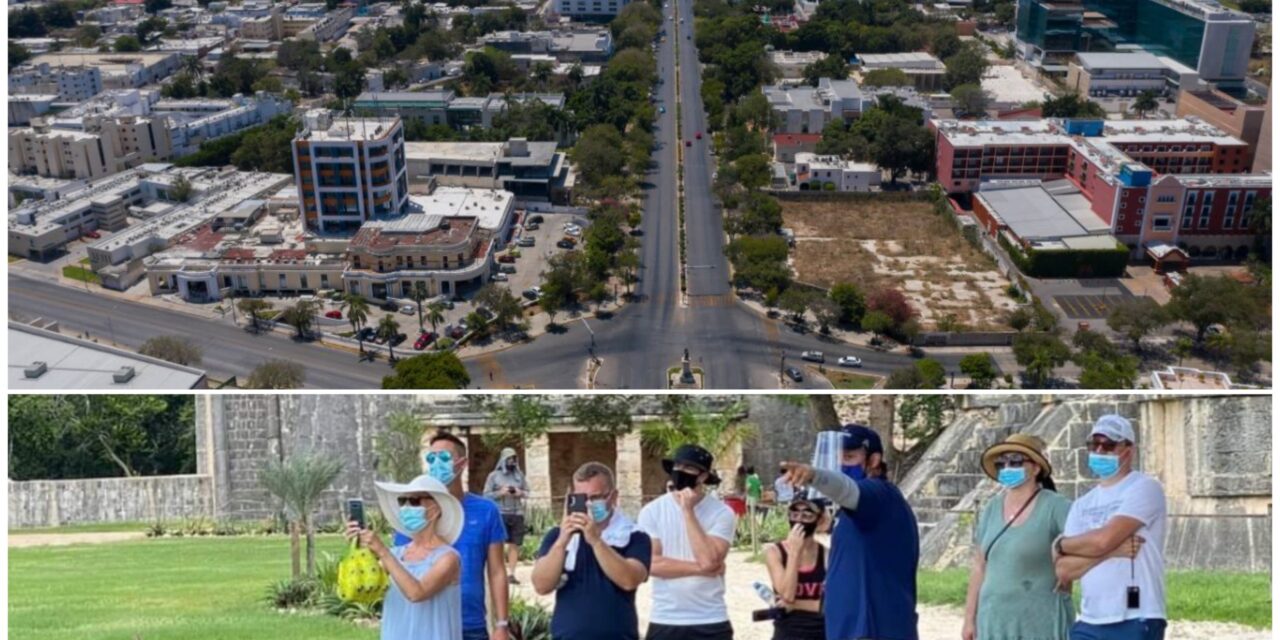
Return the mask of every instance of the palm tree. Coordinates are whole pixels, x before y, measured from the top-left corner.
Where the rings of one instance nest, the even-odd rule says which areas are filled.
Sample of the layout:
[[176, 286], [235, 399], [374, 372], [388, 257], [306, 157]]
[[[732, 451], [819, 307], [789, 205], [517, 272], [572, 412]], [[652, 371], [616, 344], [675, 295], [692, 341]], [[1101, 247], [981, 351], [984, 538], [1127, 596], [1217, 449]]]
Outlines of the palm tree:
[[444, 321], [444, 316], [443, 312], [444, 308], [442, 303], [436, 302], [427, 306], [428, 311], [426, 316], [427, 322], [431, 323], [433, 334], [437, 331], [438, 324]]
[[1138, 113], [1140, 118], [1145, 118], [1146, 114], [1158, 108], [1157, 95], [1154, 91], [1148, 90], [1142, 92], [1134, 102], [1133, 107]]
[[399, 332], [399, 324], [393, 316], [387, 315], [380, 320], [378, 327], [378, 333], [387, 340], [387, 344], [389, 351], [389, 358], [391, 362], [395, 362], [393, 343], [393, 339]]
[[246, 298], [241, 300], [237, 303], [241, 312], [245, 313], [251, 317], [252, 325], [255, 332], [260, 330], [260, 314], [271, 309], [271, 304], [261, 299]]
[[357, 293], [349, 293], [344, 295], [343, 300], [342, 309], [346, 311], [348, 319], [353, 329], [357, 336], [361, 353], [363, 354], [363, 334], [361, 330], [368, 319], [369, 305], [366, 299], [361, 295]]
[[423, 330], [423, 301], [429, 297], [425, 282], [417, 281], [409, 292], [409, 298], [415, 302], [417, 306], [417, 311], [419, 323], [419, 331]]
[[650, 423], [641, 427], [642, 442], [653, 450], [665, 455], [670, 455], [680, 446], [686, 444], [696, 444], [703, 447], [718, 460], [757, 435], [756, 426], [738, 422], [744, 408], [742, 404], [736, 404], [714, 412], [699, 404], [687, 404], [679, 408], [678, 414], [670, 421]]
[[306, 533], [306, 570], [309, 577], [315, 574], [315, 548], [313, 514], [317, 507], [322, 494], [342, 471], [343, 465], [341, 461], [333, 458], [310, 454], [292, 456], [286, 459], [269, 462], [260, 475], [260, 482], [273, 495], [283, 502], [286, 516], [290, 521], [292, 574], [295, 579], [300, 575], [299, 538], [300, 529]]

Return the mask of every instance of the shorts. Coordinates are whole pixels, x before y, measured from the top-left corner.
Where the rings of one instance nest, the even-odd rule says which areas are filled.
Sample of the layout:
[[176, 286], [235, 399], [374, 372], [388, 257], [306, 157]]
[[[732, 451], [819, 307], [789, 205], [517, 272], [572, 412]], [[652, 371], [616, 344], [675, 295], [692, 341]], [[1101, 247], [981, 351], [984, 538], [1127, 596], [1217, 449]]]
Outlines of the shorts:
[[1135, 619], [1113, 624], [1097, 625], [1077, 621], [1070, 629], [1070, 640], [1163, 640], [1167, 624], [1165, 620], [1159, 619]]
[[733, 630], [730, 621], [725, 621], [720, 623], [675, 626], [655, 623], [650, 623], [644, 640], [733, 640]]
[[501, 517], [507, 536], [506, 542], [510, 544], [521, 545], [527, 532], [525, 518], [523, 514], [507, 514], [503, 513]]

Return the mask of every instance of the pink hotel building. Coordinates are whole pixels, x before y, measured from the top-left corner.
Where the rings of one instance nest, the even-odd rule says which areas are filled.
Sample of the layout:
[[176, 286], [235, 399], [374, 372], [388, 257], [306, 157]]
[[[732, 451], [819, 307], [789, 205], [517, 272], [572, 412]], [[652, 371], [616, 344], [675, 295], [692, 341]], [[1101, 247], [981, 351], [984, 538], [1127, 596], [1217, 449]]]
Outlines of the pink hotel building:
[[938, 182], [950, 195], [978, 191], [984, 181], [1021, 179], [1070, 180], [1090, 202], [1091, 211], [1111, 229], [1111, 234], [1131, 248], [1136, 258], [1145, 247], [1162, 242], [1183, 248], [1194, 256], [1242, 259], [1251, 244], [1248, 218], [1257, 199], [1271, 196], [1271, 176], [1249, 175], [1250, 145], [1196, 119], [1115, 121], [1046, 119], [1035, 121], [978, 121], [934, 120], [929, 123], [937, 134], [936, 169]]

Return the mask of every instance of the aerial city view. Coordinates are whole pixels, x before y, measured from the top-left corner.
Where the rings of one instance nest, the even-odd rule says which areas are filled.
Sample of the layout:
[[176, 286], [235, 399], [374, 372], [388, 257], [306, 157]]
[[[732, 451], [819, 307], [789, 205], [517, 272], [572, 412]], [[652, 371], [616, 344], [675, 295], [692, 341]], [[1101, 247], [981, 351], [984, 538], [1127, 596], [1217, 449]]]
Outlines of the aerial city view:
[[902, 0], [501, 0], [290, 2], [267, 0], [11, 0], [9, 7], [9, 386], [10, 390], [247, 389], [1127, 389], [1216, 391], [1271, 387], [1271, 3], [1260, 0], [965, 0], [915, 4]]

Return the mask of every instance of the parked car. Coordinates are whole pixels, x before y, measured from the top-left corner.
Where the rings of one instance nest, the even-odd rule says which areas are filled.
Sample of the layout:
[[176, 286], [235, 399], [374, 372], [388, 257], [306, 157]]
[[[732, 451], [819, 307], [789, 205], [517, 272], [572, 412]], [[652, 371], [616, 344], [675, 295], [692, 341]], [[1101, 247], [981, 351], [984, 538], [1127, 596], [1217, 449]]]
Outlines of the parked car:
[[379, 305], [382, 310], [394, 312], [398, 310], [399, 308], [398, 304], [393, 300], [387, 300]]
[[521, 247], [534, 247], [536, 243], [536, 239], [532, 236], [523, 236], [517, 241], [517, 245]]
[[516, 259], [514, 255], [507, 253], [508, 254], [503, 254], [498, 257], [497, 260], [500, 263], [514, 263]]
[[424, 331], [419, 336], [415, 342], [413, 348], [420, 351], [426, 348], [436, 338], [436, 334]]
[[363, 327], [355, 336], [357, 340], [370, 341], [376, 337], [376, 332], [374, 328], [370, 327]]
[[335, 319], [342, 319], [342, 312], [339, 310], [330, 310], [324, 314], [326, 318]]
[[524, 290], [521, 295], [525, 298], [529, 300], [536, 300], [540, 297], [541, 293], [541, 288], [536, 286], [531, 288]]
[[536, 214], [528, 217], [527, 222], [530, 223], [539, 224], [544, 222], [544, 218], [541, 214]]
[[824, 355], [821, 351], [804, 351], [801, 356], [803, 360], [820, 363], [825, 362]]
[[462, 338], [466, 334], [466, 330], [465, 326], [453, 326], [448, 336], [455, 340]]
[[556, 245], [558, 248], [565, 249], [575, 249], [576, 243], [570, 238], [566, 238], [557, 242]]
[[492, 275], [491, 280], [497, 282], [505, 282], [509, 280], [508, 275], [505, 273], [499, 272]]
[[527, 222], [524, 224], [524, 228], [529, 231], [536, 230], [540, 228], [540, 224], [536, 222]]
[[97, 239], [101, 238], [101, 234], [95, 230], [90, 230], [84, 234], [84, 238], [85, 237], [93, 239]]
[[581, 235], [582, 231], [581, 227], [575, 227], [568, 228], [565, 232], [567, 234], [576, 237]]
[[411, 316], [416, 314], [417, 310], [415, 305], [406, 304], [399, 308], [399, 312], [405, 315], [409, 315]]
[[792, 380], [796, 382], [801, 382], [804, 380], [802, 372], [798, 368], [791, 366], [786, 368], [786, 375]]
[[843, 356], [838, 359], [838, 365], [844, 367], [853, 367], [857, 368], [862, 366], [862, 362], [859, 358], [852, 356]]
[[398, 346], [402, 343], [407, 339], [407, 335], [404, 333], [396, 333], [391, 339], [391, 346]]
[[510, 264], [500, 264], [499, 267], [499, 272], [507, 274], [515, 274], [517, 271], [515, 266]]

